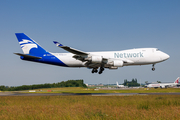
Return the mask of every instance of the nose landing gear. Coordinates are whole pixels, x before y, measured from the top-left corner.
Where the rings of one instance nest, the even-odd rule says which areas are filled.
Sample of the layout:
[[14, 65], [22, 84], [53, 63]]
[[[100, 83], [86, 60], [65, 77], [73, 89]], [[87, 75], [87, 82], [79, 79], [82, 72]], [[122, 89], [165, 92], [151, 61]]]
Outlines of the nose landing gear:
[[154, 68], [155, 63], [154, 65], [153, 63], [152, 68], [153, 66], [152, 71], [155, 71], [155, 66]]

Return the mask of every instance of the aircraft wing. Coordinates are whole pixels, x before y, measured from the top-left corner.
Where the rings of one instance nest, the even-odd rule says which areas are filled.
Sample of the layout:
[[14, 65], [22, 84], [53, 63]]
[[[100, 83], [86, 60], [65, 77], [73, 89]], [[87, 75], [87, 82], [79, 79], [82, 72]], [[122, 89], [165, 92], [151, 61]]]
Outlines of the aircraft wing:
[[77, 55], [88, 55], [88, 53], [75, 49], [67, 46], [63, 46], [63, 45], [55, 41], [53, 41], [56, 45], [57, 46], [67, 51]]
[[[84, 62], [87, 61], [85, 64], [87, 66], [91, 68], [94, 68], [102, 66], [103, 63], [103, 65], [108, 63], [109, 61], [109, 64], [114, 64], [115, 61], [118, 65], [119, 66], [117, 67], [121, 67], [121, 63], [123, 65], [124, 63], [128, 63], [131, 64], [135, 62], [132, 61], [127, 59], [123, 59], [119, 60], [111, 58], [104, 58], [103, 56], [93, 55], [92, 54], [81, 51], [67, 46], [65, 46], [59, 43], [60, 42], [53, 41], [56, 45], [57, 46], [71, 53], [76, 54], [72, 57], [74, 58]], [[119, 65], [120, 63], [120, 66]]]

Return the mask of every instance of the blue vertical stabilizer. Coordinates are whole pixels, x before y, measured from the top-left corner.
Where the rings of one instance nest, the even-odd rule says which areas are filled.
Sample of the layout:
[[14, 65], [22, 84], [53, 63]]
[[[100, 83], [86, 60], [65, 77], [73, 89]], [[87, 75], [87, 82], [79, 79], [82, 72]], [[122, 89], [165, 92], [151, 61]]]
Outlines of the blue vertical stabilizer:
[[40, 56], [44, 55], [42, 54], [49, 53], [44, 49], [37, 43], [32, 39], [28, 37], [28, 36], [23, 33], [15, 33], [16, 36], [22, 49], [25, 55], [26, 54]]

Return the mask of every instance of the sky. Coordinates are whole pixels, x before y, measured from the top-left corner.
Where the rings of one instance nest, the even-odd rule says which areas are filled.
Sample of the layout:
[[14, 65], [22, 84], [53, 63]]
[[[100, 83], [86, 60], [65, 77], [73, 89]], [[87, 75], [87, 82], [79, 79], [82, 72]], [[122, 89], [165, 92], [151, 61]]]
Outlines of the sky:
[[[115, 84], [116, 81], [123, 83], [124, 79], [131, 80], [137, 77], [138, 82], [145, 83], [145, 81], [152, 82], [160, 81], [163, 82], [174, 82], [177, 77], [180, 76], [180, 28], [180, 0], [107, 0], [30, 0], [0, 0], [0, 52], [1, 56], [0, 63], [0, 85], [11, 86], [30, 85], [34, 84], [55, 83], [63, 81], [72, 80], [83, 79], [86, 84], [97, 84], [101, 83], [106, 84]], [[104, 51], [117, 51], [135, 48], [143, 48], [150, 47], [157, 48], [171, 56], [168, 60], [155, 65], [156, 71], [151, 71], [152, 65], [136, 66], [125, 66], [116, 70], [105, 69], [102, 75], [96, 74], [92, 74], [90, 69], [84, 68], [76, 68], [62, 67], [31, 62], [21, 60], [18, 56], [12, 53], [23, 53], [16, 38], [15, 33], [24, 33], [33, 39], [49, 52], [65, 53], [68, 52], [55, 46], [53, 41], [57, 41], [63, 44], [85, 52]]]

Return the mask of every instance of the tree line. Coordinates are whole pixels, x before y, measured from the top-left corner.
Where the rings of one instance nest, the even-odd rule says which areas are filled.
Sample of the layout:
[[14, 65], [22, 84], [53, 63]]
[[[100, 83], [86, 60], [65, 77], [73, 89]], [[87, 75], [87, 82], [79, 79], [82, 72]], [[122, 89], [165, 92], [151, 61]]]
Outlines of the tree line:
[[130, 87], [134, 87], [141, 86], [139, 85], [141, 84], [137, 83], [137, 79], [136, 78], [134, 79], [133, 77], [132, 81], [127, 81], [129, 80], [125, 79], [123, 85], [126, 86]]
[[5, 85], [0, 86], [0, 90], [3, 91], [13, 91], [26, 90], [30, 90], [42, 88], [49, 88], [64, 87], [86, 87], [84, 88], [88, 87], [84, 84], [83, 80], [67, 80], [69, 81], [64, 81], [56, 83], [51, 83], [53, 84], [48, 83], [42, 84], [26, 85], [19, 86], [13, 87], [14, 86], [10, 87], [4, 86]]

